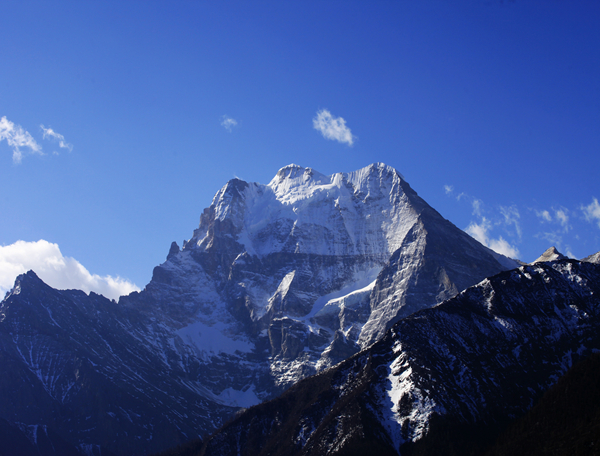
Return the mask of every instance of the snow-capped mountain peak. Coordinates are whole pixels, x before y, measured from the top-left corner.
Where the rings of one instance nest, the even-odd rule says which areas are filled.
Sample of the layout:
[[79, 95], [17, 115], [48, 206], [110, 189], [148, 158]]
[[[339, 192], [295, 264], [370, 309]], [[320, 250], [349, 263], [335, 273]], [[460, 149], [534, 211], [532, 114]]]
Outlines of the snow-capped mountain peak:
[[[270, 350], [275, 357], [284, 357], [272, 366], [285, 371], [306, 346], [315, 345], [308, 340], [315, 337], [323, 347], [309, 350], [310, 356], [302, 363], [304, 372], [328, 366], [340, 357], [378, 340], [394, 321], [417, 310], [434, 305], [487, 276], [505, 269], [511, 261], [494, 254], [447, 221], [418, 196], [397, 170], [382, 163], [375, 163], [354, 172], [325, 175], [313, 169], [292, 164], [280, 169], [268, 185], [233, 179], [217, 192], [210, 207], [204, 210], [199, 227], [181, 252], [177, 253], [154, 272], [157, 279], [177, 273], [170, 283], [192, 280], [189, 289], [228, 290], [223, 302], [237, 302], [234, 313], [258, 326], [247, 335], [251, 338], [257, 334], [253, 331], [268, 329]], [[206, 280], [216, 280], [215, 273], [220, 277], [216, 284], [198, 286], [198, 261], [208, 273]], [[297, 375], [281, 372], [278, 377], [296, 379]], [[217, 299], [211, 298], [210, 309], [218, 309]], [[334, 346], [340, 347], [341, 339], [345, 345], [336, 356]], [[226, 328], [231, 328], [231, 318], [227, 317]], [[327, 359], [321, 359], [323, 353], [328, 353]]]
[[288, 166], [281, 168], [267, 186], [272, 190], [278, 200], [285, 204], [292, 204], [297, 199], [303, 199], [310, 193], [309, 189], [320, 186], [331, 184], [331, 178], [320, 173], [310, 168], [306, 168], [293, 164], [288, 165]]
[[397, 249], [402, 239], [415, 221], [423, 203], [416, 195], [412, 198], [406, 197], [402, 176], [394, 169], [381, 163], [377, 163], [351, 173], [339, 173], [326, 176], [310, 168], [303, 168], [297, 165], [289, 165], [281, 169], [268, 185], [249, 183], [236, 179], [230, 181], [216, 194], [210, 207], [202, 214], [199, 228], [194, 233], [191, 244], [204, 249], [215, 247], [215, 238], [226, 234], [228, 240], [220, 239], [240, 254], [244, 249], [251, 255], [263, 256], [280, 251], [291, 251], [308, 254], [369, 254], [382, 255], [381, 262]]
[[[431, 307], [487, 277], [506, 269], [493, 253], [443, 218], [415, 192], [396, 169], [377, 162], [357, 171], [327, 175], [293, 164], [280, 169], [268, 185], [232, 179], [216, 193], [210, 206], [202, 212], [198, 228], [181, 249], [172, 243], [165, 262], [154, 269], [152, 279], [142, 292], [123, 297], [116, 303], [72, 290], [59, 292], [40, 284], [24, 282], [7, 299], [10, 304], [0, 322], [0, 348], [23, 360], [23, 368], [43, 381], [40, 389], [49, 388], [47, 379], [55, 379], [57, 365], [64, 371], [64, 388], [77, 381], [83, 359], [90, 359], [84, 370], [108, 396], [121, 394], [121, 385], [127, 385], [132, 423], [149, 439], [157, 438], [149, 426], [155, 424], [166, 429], [200, 429], [219, 425], [235, 407], [256, 403], [277, 394], [300, 379], [330, 367], [380, 339], [397, 320], [420, 309]], [[109, 421], [111, 429], [121, 429], [130, 413], [110, 409], [110, 414], [91, 418], [99, 430]], [[31, 317], [21, 317], [29, 307], [45, 318], [30, 326], [17, 326]], [[164, 404], [165, 409], [146, 419], [148, 404]], [[85, 410], [87, 397], [69, 399], [77, 410]], [[49, 328], [44, 314], [56, 321], [56, 328]], [[66, 353], [56, 365], [55, 349]], [[136, 443], [140, 450], [153, 448], [153, 444]], [[78, 417], [82, 429], [88, 425], [86, 416]], [[47, 366], [34, 357], [43, 352]], [[145, 385], [141, 397], [135, 385]]]
[[544, 262], [555, 261], [563, 259], [567, 259], [568, 257], [559, 252], [556, 248], [557, 247], [551, 246], [553, 247], [548, 248], [543, 254], [532, 263], [533, 264], [540, 262]]

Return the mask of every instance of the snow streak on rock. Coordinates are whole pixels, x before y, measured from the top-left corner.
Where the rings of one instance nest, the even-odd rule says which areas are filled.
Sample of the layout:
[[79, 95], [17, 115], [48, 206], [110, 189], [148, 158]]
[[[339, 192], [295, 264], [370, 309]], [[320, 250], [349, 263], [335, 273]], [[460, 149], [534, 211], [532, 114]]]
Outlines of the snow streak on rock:
[[[600, 349], [600, 265], [573, 260], [562, 260], [525, 266], [493, 276], [435, 307], [418, 312], [401, 320], [377, 343], [330, 369], [296, 384], [280, 397], [251, 409], [239, 416], [204, 443], [203, 456], [239, 454], [269, 454], [262, 449], [279, 448], [289, 455], [327, 454], [332, 455], [355, 454], [363, 449], [381, 454], [412, 454], [409, 447], [428, 441], [441, 450], [471, 437], [482, 425], [492, 426], [522, 415], [574, 362]], [[228, 442], [244, 442], [238, 454]], [[456, 436], [456, 430], [463, 430], [466, 436]], [[277, 426], [269, 420], [277, 418]]]

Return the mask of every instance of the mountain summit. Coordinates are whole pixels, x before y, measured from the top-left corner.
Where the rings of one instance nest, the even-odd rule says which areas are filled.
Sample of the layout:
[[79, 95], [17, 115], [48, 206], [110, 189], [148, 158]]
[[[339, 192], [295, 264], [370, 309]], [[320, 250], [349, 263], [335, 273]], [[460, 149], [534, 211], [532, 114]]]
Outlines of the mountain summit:
[[556, 247], [552, 246], [546, 250], [543, 254], [532, 263], [533, 264], [540, 262], [557, 261], [557, 260], [568, 259], [568, 257], [559, 252]]
[[[30, 425], [49, 424], [67, 441], [103, 445], [118, 454], [145, 453], [210, 431], [236, 411], [275, 396], [299, 380], [328, 368], [381, 339], [395, 322], [416, 311], [431, 307], [489, 276], [519, 265], [483, 246], [449, 222], [420, 198], [397, 170], [378, 162], [354, 172], [329, 175], [295, 165], [286, 166], [266, 185], [234, 179], [221, 188], [201, 215], [199, 226], [181, 248], [171, 243], [166, 261], [154, 269], [151, 282], [142, 290], [121, 298], [118, 304], [75, 290], [59, 291], [23, 276], [0, 307], [0, 353], [27, 376], [29, 389], [19, 398], [4, 394], [0, 399], [0, 410], [12, 411], [1, 418]], [[12, 375], [0, 379], [1, 391], [23, 389], [22, 380]], [[95, 400], [112, 405], [119, 396], [122, 405], [93, 413]], [[44, 407], [28, 408], [27, 396], [43, 397]]]
[[[225, 329], [219, 333], [242, 335], [251, 351], [264, 346], [269, 352], [269, 365], [277, 385], [286, 386], [300, 378], [337, 362], [380, 338], [395, 321], [417, 310], [435, 305], [488, 276], [518, 265], [484, 247], [442, 217], [414, 192], [398, 171], [381, 163], [376, 163], [357, 171], [326, 176], [312, 169], [291, 165], [281, 168], [268, 185], [231, 180], [216, 194], [210, 207], [204, 210], [198, 227], [179, 253], [170, 251], [168, 260], [155, 269], [152, 281], [141, 294], [126, 298], [126, 302], [156, 302], [167, 315], [212, 327], [218, 320]], [[209, 357], [227, 350], [232, 338], [226, 337], [213, 342]]]

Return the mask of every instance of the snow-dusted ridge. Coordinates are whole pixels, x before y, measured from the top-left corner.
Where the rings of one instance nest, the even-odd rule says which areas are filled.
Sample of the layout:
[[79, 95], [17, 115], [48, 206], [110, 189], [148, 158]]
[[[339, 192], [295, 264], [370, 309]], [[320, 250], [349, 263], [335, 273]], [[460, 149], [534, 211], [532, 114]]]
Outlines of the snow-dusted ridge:
[[[207, 305], [188, 304], [189, 309], [201, 307], [200, 312], [190, 318], [187, 328], [199, 328], [195, 333], [186, 333], [185, 341], [201, 341], [205, 335], [212, 334], [209, 353], [231, 353], [247, 351], [231, 338], [232, 331], [241, 329], [249, 345], [262, 352], [266, 334], [268, 338], [271, 368], [276, 365], [276, 385], [285, 386], [300, 379], [292, 371], [304, 376], [331, 365], [381, 337], [392, 323], [402, 316], [438, 303], [484, 277], [517, 264], [490, 251], [445, 220], [414, 192], [398, 171], [382, 163], [375, 163], [354, 172], [325, 175], [313, 169], [293, 164], [281, 168], [267, 185], [232, 179], [216, 193], [210, 207], [204, 210], [198, 227], [182, 250], [171, 250], [167, 262], [155, 270], [155, 277], [146, 290], [155, 296], [163, 296], [166, 282], [191, 290], [228, 290], [210, 299]], [[199, 293], [180, 295], [159, 299], [175, 303], [203, 300]], [[244, 317], [253, 322], [254, 329], [239, 327]], [[422, 258], [429, 250], [436, 260], [424, 263]], [[444, 258], [437, 259], [443, 251], [450, 261], [447, 265]], [[201, 334], [197, 334], [201, 325], [208, 325]]]
[[[49, 409], [77, 410], [71, 421], [56, 426], [72, 426], [79, 442], [96, 444], [103, 429], [124, 429], [141, 437], [130, 445], [139, 453], [155, 451], [170, 435], [182, 439], [217, 428], [236, 409], [275, 396], [304, 377], [323, 371], [381, 339], [397, 320], [421, 309], [432, 307], [485, 278], [506, 269], [511, 261], [497, 256], [450, 223], [419, 197], [398, 171], [379, 162], [357, 171], [326, 176], [310, 168], [293, 165], [283, 167], [267, 185], [233, 179], [220, 189], [201, 215], [199, 226], [181, 248], [173, 242], [164, 263], [154, 269], [152, 281], [141, 291], [120, 298], [119, 304], [73, 290], [59, 292], [46, 286], [33, 273], [21, 276], [0, 307], [0, 353], [8, 353], [31, 382], [32, 394], [40, 394], [49, 401], [47, 407], [36, 411], [39, 423], [49, 422]], [[89, 385], [106, 395], [107, 404], [119, 396], [122, 409], [112, 408], [98, 416], [82, 415], [90, 407]], [[114, 436], [111, 450], [120, 452], [129, 441], [124, 433]], [[0, 410], [15, 406], [0, 400]]]
[[510, 419], [522, 415], [574, 362], [600, 350], [600, 265], [572, 260], [560, 260], [524, 266], [492, 276], [432, 309], [425, 309], [401, 320], [377, 343], [330, 369], [296, 384], [281, 397], [247, 411], [210, 437], [203, 449], [204, 456], [236, 454], [235, 445], [245, 450], [240, 454], [256, 454], [261, 449], [275, 444], [282, 453], [293, 455], [319, 454], [344, 455], [370, 451], [379, 454], [443, 454], [451, 447], [455, 454], [478, 454], [482, 444], [493, 442], [494, 432]]
[[214, 246], [209, 240], [210, 225], [216, 221], [231, 224], [235, 230], [229, 234], [250, 254], [262, 256], [281, 251], [310, 254], [341, 255], [372, 254], [389, 256], [397, 249], [406, 233], [415, 221], [418, 214], [406, 204], [400, 204], [406, 200], [401, 187], [403, 176], [391, 167], [378, 163], [350, 173], [340, 173], [326, 176], [312, 169], [291, 165], [281, 168], [268, 185], [249, 183], [235, 179], [226, 184], [215, 196], [211, 205], [211, 215], [201, 217], [200, 226], [186, 245], [193, 245], [205, 250]]

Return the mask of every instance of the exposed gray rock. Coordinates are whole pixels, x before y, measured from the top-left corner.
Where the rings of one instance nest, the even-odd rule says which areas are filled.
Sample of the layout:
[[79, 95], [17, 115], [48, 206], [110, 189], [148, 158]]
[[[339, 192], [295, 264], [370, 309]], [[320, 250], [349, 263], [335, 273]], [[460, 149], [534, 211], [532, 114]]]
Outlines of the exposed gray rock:
[[167, 258], [167, 260], [171, 259], [173, 256], [177, 255], [180, 251], [180, 249], [178, 245], [175, 241], [173, 241], [170, 248]]
[[595, 264], [600, 264], [600, 252], [598, 252], [594, 254], [582, 259], [582, 261], [586, 262], [597, 263]]
[[568, 259], [566, 258], [569, 258], [562, 254], [553, 246], [553, 247], [548, 248], [543, 254], [532, 263], [533, 264], [540, 262], [556, 261], [557, 260]]

